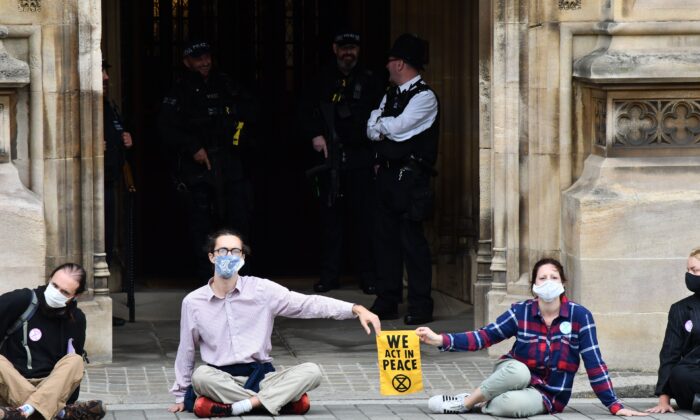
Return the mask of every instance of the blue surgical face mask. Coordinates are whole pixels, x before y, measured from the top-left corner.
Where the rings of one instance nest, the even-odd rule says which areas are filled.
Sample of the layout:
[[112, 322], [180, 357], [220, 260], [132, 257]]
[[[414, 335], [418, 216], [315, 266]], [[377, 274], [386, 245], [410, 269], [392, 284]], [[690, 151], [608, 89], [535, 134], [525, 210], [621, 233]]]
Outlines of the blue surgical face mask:
[[216, 256], [214, 264], [215, 264], [215, 273], [219, 276], [224, 279], [229, 279], [243, 267], [244, 263], [244, 259], [240, 256], [233, 255], [229, 254], [224, 256]]

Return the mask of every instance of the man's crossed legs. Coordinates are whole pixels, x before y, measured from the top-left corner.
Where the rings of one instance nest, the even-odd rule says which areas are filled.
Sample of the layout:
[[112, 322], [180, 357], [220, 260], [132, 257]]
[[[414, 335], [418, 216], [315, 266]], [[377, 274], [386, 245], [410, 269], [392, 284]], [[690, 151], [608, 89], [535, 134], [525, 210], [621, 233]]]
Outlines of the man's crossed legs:
[[21, 411], [15, 408], [26, 405], [30, 406], [45, 419], [63, 418], [67, 420], [72, 418], [101, 419], [105, 414], [104, 408], [101, 402], [95, 401], [66, 405], [67, 401], [80, 384], [84, 373], [83, 358], [75, 354], [68, 354], [58, 361], [50, 375], [44, 378], [30, 379], [24, 378], [5, 357], [0, 356], [0, 407], [0, 419], [16, 419], [25, 418]]

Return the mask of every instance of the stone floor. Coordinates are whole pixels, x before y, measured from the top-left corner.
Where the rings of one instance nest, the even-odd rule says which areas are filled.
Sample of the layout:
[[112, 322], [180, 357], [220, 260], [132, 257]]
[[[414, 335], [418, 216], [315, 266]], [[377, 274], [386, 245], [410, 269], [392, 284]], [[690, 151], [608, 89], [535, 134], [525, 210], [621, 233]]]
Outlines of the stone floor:
[[[463, 392], [477, 386], [490, 372], [494, 362], [485, 352], [463, 353], [442, 353], [433, 348], [423, 347], [421, 354], [423, 371], [424, 391], [403, 397], [384, 397], [379, 394], [376, 347], [373, 336], [367, 336], [355, 320], [301, 320], [277, 318], [272, 342], [274, 362], [277, 369], [308, 361], [319, 364], [323, 373], [322, 385], [309, 393], [313, 408], [304, 416], [285, 416], [285, 418], [332, 419], [381, 419], [478, 418], [487, 416], [479, 414], [456, 416], [427, 414], [426, 400], [434, 394]], [[136, 322], [114, 329], [114, 359], [112, 364], [102, 365], [90, 364], [81, 386], [81, 399], [103, 399], [108, 406], [110, 419], [156, 419], [195, 418], [192, 414], [170, 414], [165, 409], [174, 401], [168, 390], [174, 382], [173, 363], [177, 349], [179, 324], [179, 304], [186, 291], [182, 290], [139, 292], [137, 298]], [[656, 379], [654, 373], [634, 372], [611, 372], [617, 393], [632, 407], [646, 408], [654, 405], [653, 389]], [[435, 297], [436, 319], [430, 326], [437, 331], [461, 331], [474, 328], [471, 306], [437, 293]], [[576, 378], [572, 403], [568, 411], [555, 417], [575, 420], [609, 415], [597, 400], [584, 399], [593, 396], [585, 374]], [[328, 293], [333, 297], [370, 306], [372, 299], [350, 286]], [[383, 330], [414, 329], [397, 320], [383, 322]], [[115, 315], [126, 317], [123, 295], [115, 295]], [[695, 418], [690, 412], [659, 416], [670, 419]], [[285, 284], [302, 292], [308, 292], [304, 284]], [[271, 416], [245, 415], [245, 419], [266, 418]]]

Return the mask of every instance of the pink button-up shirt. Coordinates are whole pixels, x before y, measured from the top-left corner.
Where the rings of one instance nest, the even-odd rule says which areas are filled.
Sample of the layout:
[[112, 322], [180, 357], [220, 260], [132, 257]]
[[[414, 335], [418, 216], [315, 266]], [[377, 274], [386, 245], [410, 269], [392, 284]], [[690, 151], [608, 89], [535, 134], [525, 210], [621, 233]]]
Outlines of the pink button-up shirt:
[[352, 311], [353, 304], [335, 299], [316, 295], [306, 295], [294, 292], [270, 280], [249, 276], [243, 276], [238, 279], [236, 287], [223, 298], [216, 297], [211, 287], [211, 281], [206, 285], [190, 293], [183, 299], [181, 311], [180, 340], [175, 365], [176, 381], [171, 391], [175, 396], [178, 403], [183, 401], [186, 389], [190, 384], [195, 361], [195, 346], [199, 344], [202, 361], [217, 366], [254, 362], [270, 362], [271, 338], [275, 316], [282, 316], [296, 318], [322, 318], [347, 319], [355, 317]]

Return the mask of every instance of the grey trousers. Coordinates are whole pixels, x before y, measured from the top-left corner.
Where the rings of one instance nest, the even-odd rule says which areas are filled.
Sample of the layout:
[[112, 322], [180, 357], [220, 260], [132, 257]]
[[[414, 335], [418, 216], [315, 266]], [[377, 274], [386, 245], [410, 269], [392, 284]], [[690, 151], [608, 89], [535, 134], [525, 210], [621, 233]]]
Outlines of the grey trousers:
[[314, 363], [305, 363], [280, 371], [267, 373], [260, 383], [260, 391], [256, 393], [243, 387], [247, 379], [246, 377], [235, 377], [218, 369], [206, 365], [198, 367], [193, 373], [192, 378], [193, 389], [197, 395], [205, 396], [222, 403], [230, 404], [257, 396], [265, 409], [274, 415], [278, 415], [281, 408], [287, 403], [299, 400], [304, 393], [317, 388], [320, 383], [322, 374], [318, 365]]
[[482, 413], [489, 414], [495, 416], [521, 418], [547, 413], [541, 393], [529, 385], [531, 376], [529, 368], [521, 362], [513, 359], [505, 359], [498, 362], [494, 368], [494, 372], [480, 384], [481, 393], [486, 397], [487, 404], [482, 408]]

